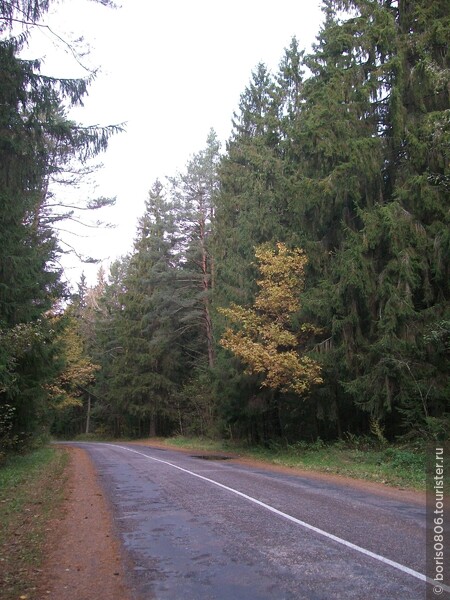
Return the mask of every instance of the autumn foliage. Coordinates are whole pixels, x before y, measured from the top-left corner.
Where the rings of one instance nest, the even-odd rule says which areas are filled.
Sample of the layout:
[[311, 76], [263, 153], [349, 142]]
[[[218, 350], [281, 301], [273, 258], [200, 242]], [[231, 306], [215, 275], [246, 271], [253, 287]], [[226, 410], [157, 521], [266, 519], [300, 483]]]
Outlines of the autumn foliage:
[[299, 350], [301, 337], [313, 330], [312, 326], [303, 325], [299, 333], [294, 333], [291, 321], [292, 315], [300, 310], [300, 294], [303, 288], [304, 272], [307, 258], [303, 250], [298, 248], [290, 250], [282, 243], [277, 243], [275, 249], [267, 243], [254, 249], [261, 277], [257, 282], [259, 289], [253, 308], [245, 308], [233, 303], [229, 308], [220, 308], [219, 312], [225, 316], [235, 326], [227, 328], [220, 342], [223, 347], [229, 350], [247, 365], [246, 373], [251, 374], [264, 374], [263, 386], [285, 392], [304, 394], [311, 386], [322, 382], [320, 364]]

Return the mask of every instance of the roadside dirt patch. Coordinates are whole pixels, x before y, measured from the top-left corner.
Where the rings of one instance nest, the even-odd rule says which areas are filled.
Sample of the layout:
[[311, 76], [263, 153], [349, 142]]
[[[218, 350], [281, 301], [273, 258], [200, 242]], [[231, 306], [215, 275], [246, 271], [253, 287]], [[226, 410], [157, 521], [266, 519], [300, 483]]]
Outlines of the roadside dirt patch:
[[119, 543], [115, 537], [111, 514], [93, 466], [86, 452], [79, 448], [67, 448], [70, 454], [69, 476], [67, 484], [67, 492], [61, 517], [48, 525], [51, 529], [46, 545], [46, 557], [42, 569], [42, 576], [38, 584], [38, 600], [50, 599], [55, 600], [131, 600], [132, 597], [126, 588], [124, 568], [121, 557]]

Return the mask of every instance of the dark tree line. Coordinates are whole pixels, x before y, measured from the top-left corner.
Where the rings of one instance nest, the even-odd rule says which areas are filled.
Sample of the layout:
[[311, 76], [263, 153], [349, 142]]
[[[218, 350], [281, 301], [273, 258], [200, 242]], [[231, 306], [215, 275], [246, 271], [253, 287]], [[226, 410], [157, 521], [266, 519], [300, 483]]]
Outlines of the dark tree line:
[[[113, 264], [108, 278], [101, 272], [97, 285], [89, 289], [83, 281], [67, 315], [77, 334], [58, 356], [75, 356], [81, 339], [87, 364], [75, 358], [79, 403], [61, 405], [53, 426], [55, 433], [70, 435], [88, 430], [115, 435], [164, 435], [173, 433], [219, 435], [259, 442], [340, 437], [346, 432], [409, 439], [449, 436], [449, 268], [450, 246], [449, 211], [449, 5], [446, 1], [359, 0], [353, 1], [323, 0], [324, 21], [311, 54], [305, 54], [295, 38], [285, 50], [274, 75], [262, 63], [255, 68], [234, 115], [232, 132], [223, 153], [212, 131], [203, 150], [193, 155], [183, 172], [152, 185], [131, 254]], [[261, 290], [266, 288], [254, 254], [264, 247], [267, 255], [278, 246], [289, 258], [302, 248], [307, 258], [295, 310], [261, 317]], [[263, 385], [267, 374], [255, 358], [249, 371], [244, 352], [229, 351], [239, 341], [271, 344], [270, 356], [280, 360], [291, 352], [320, 366], [320, 378], [302, 394], [286, 381], [272, 387]], [[230, 324], [227, 315], [239, 315], [248, 332], [253, 322], [271, 327], [269, 316], [282, 319], [283, 330], [254, 331], [244, 340], [237, 329], [227, 350], [221, 342]], [[47, 253], [37, 272], [59, 284], [51, 265], [52, 231], [38, 228], [35, 235], [47, 233]], [[36, 222], [23, 211], [19, 220], [30, 236]], [[40, 306], [38, 294], [32, 301], [33, 310]], [[6, 368], [1, 373], [5, 380], [12, 375]], [[41, 292], [52, 286], [42, 283]]]
[[[212, 134], [205, 150], [194, 156], [183, 174], [153, 187], [137, 235], [134, 253], [114, 266], [99, 301], [94, 344], [103, 367], [98, 382], [97, 420], [99, 425], [116, 434], [217, 433], [251, 440], [335, 438], [348, 431], [359, 435], [373, 431], [390, 439], [444, 436], [449, 432], [449, 184], [449, 6], [447, 2], [377, 0], [323, 1], [324, 22], [312, 52], [306, 56], [294, 38], [285, 51], [276, 74], [271, 74], [263, 63], [256, 67], [240, 100], [225, 151], [220, 157]], [[262, 387], [261, 375], [245, 373], [245, 365], [219, 344], [227, 323], [221, 307], [254, 305], [258, 290], [255, 247], [279, 242], [305, 251], [308, 258], [300, 310], [291, 318], [290, 331], [298, 337], [298, 350], [320, 362], [323, 382], [302, 395]], [[306, 344], [301, 336], [307, 322], [314, 328]]]

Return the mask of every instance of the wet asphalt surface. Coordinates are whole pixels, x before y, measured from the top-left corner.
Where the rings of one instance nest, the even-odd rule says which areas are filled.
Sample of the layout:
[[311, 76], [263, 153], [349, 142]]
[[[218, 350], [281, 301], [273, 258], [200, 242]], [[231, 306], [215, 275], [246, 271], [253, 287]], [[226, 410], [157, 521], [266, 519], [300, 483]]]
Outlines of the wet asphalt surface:
[[[425, 508], [336, 484], [244, 466], [230, 460], [206, 460], [179, 452], [128, 444], [115, 445], [82, 443], [95, 464], [111, 507], [127, 565], [128, 582], [137, 600], [367, 600], [425, 600], [425, 583], [412, 575], [288, 519], [287, 515], [417, 572], [425, 574]], [[282, 513], [277, 513], [251, 500], [256, 500]], [[218, 487], [209, 479], [229, 488]], [[233, 489], [250, 498], [238, 496]]]

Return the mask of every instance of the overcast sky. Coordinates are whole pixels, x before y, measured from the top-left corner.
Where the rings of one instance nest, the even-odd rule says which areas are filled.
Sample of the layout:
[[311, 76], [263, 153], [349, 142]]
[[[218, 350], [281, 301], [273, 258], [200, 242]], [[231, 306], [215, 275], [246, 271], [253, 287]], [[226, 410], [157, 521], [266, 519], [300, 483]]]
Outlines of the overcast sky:
[[[94, 195], [117, 196], [116, 207], [104, 212], [104, 218], [116, 224], [115, 230], [85, 232], [90, 237], [71, 239], [80, 251], [109, 261], [131, 250], [138, 218], [142, 215], [149, 188], [157, 177], [163, 179], [183, 169], [190, 156], [203, 148], [210, 128], [214, 128], [223, 143], [229, 137], [233, 112], [237, 109], [240, 95], [250, 80], [251, 72], [260, 61], [275, 72], [284, 50], [295, 34], [301, 47], [308, 49], [315, 40], [322, 20], [319, 0], [146, 0], [122, 0], [122, 6], [116, 10], [107, 9], [86, 0], [64, 0], [45, 21], [63, 38], [83, 36], [90, 47], [90, 55], [84, 59], [89, 65], [100, 67], [101, 71], [91, 87], [84, 108], [70, 115], [80, 123], [105, 125], [126, 122], [126, 132], [114, 137], [102, 159], [105, 167], [96, 176]], [[83, 72], [66, 51], [52, 36], [45, 32], [38, 35], [30, 53], [36, 56], [36, 50], [45, 57], [43, 72], [65, 77], [81, 76]], [[98, 267], [81, 266], [71, 259], [65, 260], [66, 276], [76, 282], [83, 269], [92, 284]]]

